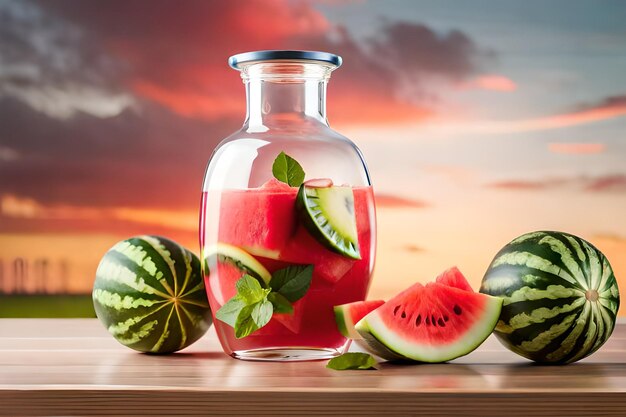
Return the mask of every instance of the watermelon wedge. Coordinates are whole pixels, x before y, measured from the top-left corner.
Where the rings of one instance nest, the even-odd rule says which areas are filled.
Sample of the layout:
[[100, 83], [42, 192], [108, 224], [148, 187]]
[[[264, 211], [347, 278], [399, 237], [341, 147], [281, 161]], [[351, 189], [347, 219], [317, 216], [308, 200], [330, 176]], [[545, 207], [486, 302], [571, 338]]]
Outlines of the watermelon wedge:
[[467, 280], [464, 276], [456, 266], [455, 266], [445, 271], [436, 278], [436, 282], [440, 284], [449, 286], [457, 288], [465, 291], [474, 292]]
[[[356, 324], [356, 329], [363, 339], [356, 342], [381, 357], [390, 360], [409, 360], [423, 362], [445, 362], [470, 353], [484, 341], [492, 332], [498, 320], [502, 305], [501, 299], [435, 282], [425, 286], [419, 283], [413, 285], [367, 315]], [[449, 280], [460, 285], [461, 281]], [[450, 278], [441, 278], [446, 282]]]
[[342, 305], [334, 306], [335, 319], [339, 330], [342, 335], [351, 339], [356, 339], [361, 337], [355, 329], [355, 324], [372, 311], [384, 304], [384, 300], [369, 300], [367, 301], [359, 301]]

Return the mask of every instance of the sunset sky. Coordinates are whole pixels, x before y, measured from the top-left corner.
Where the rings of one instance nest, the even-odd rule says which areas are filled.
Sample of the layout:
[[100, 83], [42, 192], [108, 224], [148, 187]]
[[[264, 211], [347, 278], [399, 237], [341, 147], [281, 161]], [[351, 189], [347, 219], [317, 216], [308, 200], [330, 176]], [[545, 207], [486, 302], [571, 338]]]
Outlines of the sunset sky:
[[[118, 240], [138, 233], [163, 234], [198, 252], [197, 223], [201, 183], [207, 161], [217, 142], [240, 127], [245, 113], [245, 96], [239, 75], [227, 66], [227, 57], [238, 52], [262, 49], [312, 49], [338, 53], [345, 64], [334, 73], [329, 85], [328, 112], [331, 126], [358, 143], [368, 163], [378, 199], [379, 239], [378, 255], [371, 296], [388, 297], [415, 281], [428, 281], [445, 268], [457, 264], [476, 288], [497, 249], [519, 234], [538, 229], [565, 230], [590, 240], [608, 255], [623, 289], [626, 283], [626, 1], [501, 1], [460, 2], [424, 1], [154, 1], [0, 1], [0, 265], [0, 290], [11, 291], [11, 262], [17, 257], [50, 259], [52, 276], [62, 261], [69, 265], [68, 291], [89, 292], [99, 257]], [[53, 275], [48, 288], [62, 288]]]

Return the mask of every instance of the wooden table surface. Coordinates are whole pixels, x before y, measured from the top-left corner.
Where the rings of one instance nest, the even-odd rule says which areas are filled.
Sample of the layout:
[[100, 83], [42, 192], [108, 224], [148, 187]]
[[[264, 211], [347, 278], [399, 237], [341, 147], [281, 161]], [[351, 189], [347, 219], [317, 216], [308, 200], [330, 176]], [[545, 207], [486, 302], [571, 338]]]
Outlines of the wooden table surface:
[[244, 362], [232, 359], [222, 353], [213, 330], [193, 346], [177, 354], [157, 356], [136, 353], [118, 344], [96, 320], [57, 320], [1, 319], [0, 324], [0, 416], [42, 415], [66, 416], [87, 415], [334, 415], [349, 416], [408, 415], [537, 416], [572, 416], [585, 415], [626, 416], [626, 323], [620, 323], [610, 340], [593, 356], [576, 364], [565, 366], [537, 366], [507, 351], [492, 337], [477, 350], [465, 357], [446, 364], [399, 365], [383, 364], [378, 371], [334, 371], [325, 368], [325, 362], [275, 363]]

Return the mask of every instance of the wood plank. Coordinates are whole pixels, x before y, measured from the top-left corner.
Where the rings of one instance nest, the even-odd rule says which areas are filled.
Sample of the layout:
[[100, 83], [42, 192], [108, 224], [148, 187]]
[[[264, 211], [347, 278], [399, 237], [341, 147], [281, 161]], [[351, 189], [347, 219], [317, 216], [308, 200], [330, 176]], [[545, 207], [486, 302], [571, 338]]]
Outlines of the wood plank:
[[613, 336], [601, 350], [588, 359], [568, 366], [537, 366], [504, 349], [495, 338], [489, 338], [476, 352], [447, 364], [402, 366], [383, 363], [378, 371], [334, 371], [325, 368], [325, 362], [279, 363], [257, 363], [234, 360], [222, 353], [213, 331], [185, 351], [176, 354], [159, 356], [136, 353], [117, 343], [96, 320], [0, 320], [0, 416], [43, 415], [200, 415], [208, 413], [215, 415], [456, 415], [496, 416], [507, 410], [506, 415], [605, 415], [626, 416], [626, 324], [620, 322]]
[[316, 392], [304, 394], [295, 392], [278, 393], [234, 392], [227, 395], [217, 392], [138, 391], [118, 390], [88, 390], [78, 393], [72, 390], [52, 391], [39, 390], [35, 392], [13, 391], [0, 391], [1, 416], [61, 415], [66, 416], [88, 415], [111, 416], [163, 416], [167, 415], [186, 416], [212, 415], [217, 416], [377, 416], [385, 415], [406, 416], [474, 416], [479, 417], [526, 416], [624, 416], [624, 396], [615, 394], [597, 393], [580, 396], [574, 393], [548, 394], [537, 394], [530, 398], [522, 394], [506, 394], [410, 393]]

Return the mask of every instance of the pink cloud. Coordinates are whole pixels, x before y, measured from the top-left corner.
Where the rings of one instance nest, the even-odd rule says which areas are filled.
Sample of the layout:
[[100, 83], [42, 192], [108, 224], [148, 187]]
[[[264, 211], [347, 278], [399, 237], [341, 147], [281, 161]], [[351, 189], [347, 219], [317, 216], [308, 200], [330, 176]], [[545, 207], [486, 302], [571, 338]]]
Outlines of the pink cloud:
[[605, 152], [606, 148], [606, 145], [602, 143], [548, 143], [548, 150], [553, 153], [562, 154], [584, 155], [587, 154], [597, 154]]
[[459, 124], [449, 123], [445, 125], [444, 130], [453, 134], [498, 134], [515, 133], [565, 128], [607, 120], [619, 117], [626, 116], [626, 95], [607, 97], [596, 103], [580, 105], [573, 109], [553, 115], [519, 120], [511, 120], [479, 121]]
[[403, 246], [403, 250], [404, 250], [411, 253], [419, 253], [426, 252], [426, 248], [425, 250], [423, 247], [413, 244], [408, 244]]
[[596, 178], [590, 181], [586, 186], [586, 190], [591, 191], [619, 191], [621, 192], [626, 191], [626, 175], [622, 174], [618, 174], [614, 175], [610, 175]]
[[430, 206], [428, 203], [422, 201], [414, 200], [394, 195], [387, 194], [381, 193], [377, 193], [375, 196], [376, 206], [379, 207], [402, 208], [422, 208]]
[[484, 74], [475, 78], [465, 85], [466, 88], [473, 89], [480, 89], [501, 92], [512, 92], [517, 90], [517, 84], [512, 80], [506, 76], [495, 74]]
[[518, 179], [499, 181], [487, 184], [487, 187], [496, 189], [507, 190], [535, 191], [562, 188], [569, 188], [576, 191], [599, 192], [626, 192], [626, 174], [609, 174], [593, 177], [583, 176], [564, 178], [526, 179]]
[[497, 189], [512, 190], [540, 190], [544, 189], [551, 188], [561, 185], [567, 181], [559, 179], [544, 179], [542, 180], [508, 180], [495, 182], [488, 184], [488, 187]]

